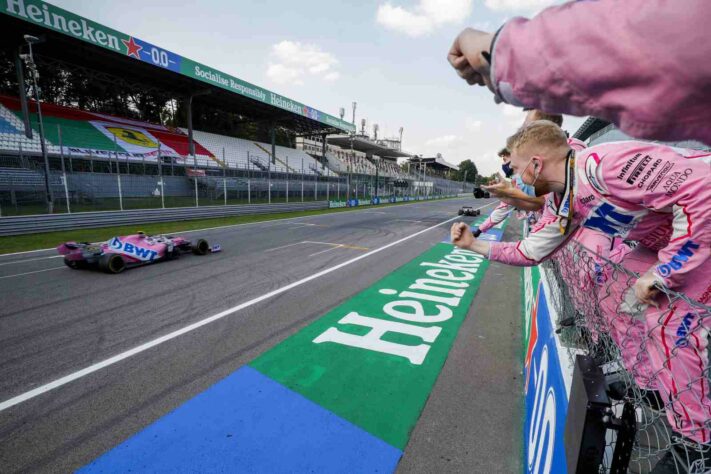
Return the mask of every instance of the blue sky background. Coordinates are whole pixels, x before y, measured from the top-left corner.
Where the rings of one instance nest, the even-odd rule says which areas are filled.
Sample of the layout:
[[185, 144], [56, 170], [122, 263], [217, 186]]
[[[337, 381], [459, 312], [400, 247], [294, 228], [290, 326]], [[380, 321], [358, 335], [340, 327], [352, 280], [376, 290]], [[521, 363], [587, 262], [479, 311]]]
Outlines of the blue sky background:
[[[366, 117], [369, 134], [375, 122], [380, 126], [379, 136], [396, 136], [400, 127], [404, 127], [403, 146], [407, 152], [429, 155], [440, 152], [446, 160], [455, 164], [465, 159], [473, 159], [482, 173], [490, 174], [499, 168], [495, 153], [521, 122], [523, 114], [512, 107], [494, 104], [490, 92], [467, 86], [446, 63], [446, 54], [455, 36], [465, 25], [493, 31], [511, 16], [530, 16], [546, 6], [561, 1], [549, 0], [408, 0], [347, 2], [262, 0], [184, 2], [164, 1], [50, 0], [56, 5], [184, 56], [218, 69], [336, 116], [340, 107], [346, 107], [346, 119], [351, 120], [351, 102], [357, 101], [356, 124]], [[567, 118], [565, 128], [573, 132], [585, 118]]]

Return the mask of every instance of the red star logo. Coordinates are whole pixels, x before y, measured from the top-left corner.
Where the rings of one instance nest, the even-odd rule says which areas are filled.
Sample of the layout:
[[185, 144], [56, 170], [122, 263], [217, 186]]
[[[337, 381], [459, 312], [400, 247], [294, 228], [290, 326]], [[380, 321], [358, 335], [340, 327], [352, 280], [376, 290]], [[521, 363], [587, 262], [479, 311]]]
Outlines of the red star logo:
[[134, 41], [133, 37], [129, 37], [129, 41], [121, 40], [127, 48], [127, 56], [133, 56], [137, 59], [140, 59], [140, 51], [144, 48], [139, 45]]

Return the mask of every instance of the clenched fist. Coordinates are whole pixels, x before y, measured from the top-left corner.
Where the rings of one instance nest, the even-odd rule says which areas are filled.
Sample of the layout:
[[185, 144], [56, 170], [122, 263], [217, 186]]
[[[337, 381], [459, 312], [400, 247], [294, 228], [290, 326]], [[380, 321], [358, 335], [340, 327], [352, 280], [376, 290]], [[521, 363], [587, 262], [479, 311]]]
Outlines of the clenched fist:
[[457, 247], [465, 249], [469, 249], [473, 242], [474, 242], [474, 238], [472, 234], [468, 225], [462, 222], [457, 222], [452, 225], [450, 230], [450, 234], [452, 243]]
[[486, 85], [490, 90], [494, 91], [490, 78], [490, 65], [484, 55], [489, 53], [493, 36], [492, 34], [476, 30], [469, 28], [465, 28], [456, 38], [448, 54], [448, 61], [457, 72], [459, 76], [470, 84]]

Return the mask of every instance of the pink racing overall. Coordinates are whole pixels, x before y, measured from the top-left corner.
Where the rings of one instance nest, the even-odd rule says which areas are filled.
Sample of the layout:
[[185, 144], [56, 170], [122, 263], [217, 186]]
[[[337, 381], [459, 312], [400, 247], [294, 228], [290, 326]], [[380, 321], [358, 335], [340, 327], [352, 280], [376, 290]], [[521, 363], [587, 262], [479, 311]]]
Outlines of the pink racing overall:
[[585, 116], [590, 115], [613, 122], [623, 131], [634, 137], [670, 141], [696, 139], [711, 144], [711, 30], [707, 25], [711, 14], [711, 3], [707, 0], [687, 0], [682, 3], [669, 0], [600, 0], [569, 2], [546, 9], [530, 20], [521, 17], [511, 19], [499, 29], [491, 49], [491, 79], [498, 99], [513, 105], [540, 109], [547, 112]]
[[[643, 142], [628, 141], [602, 144], [577, 153], [574, 170], [566, 179], [566, 192], [562, 198], [548, 196], [545, 214], [525, 240], [508, 243], [490, 243], [489, 259], [515, 265], [535, 265], [552, 254], [572, 238], [577, 228], [589, 229], [610, 239], [615, 237], [639, 242], [639, 246], [632, 251], [611, 252], [611, 259], [640, 274], [651, 271], [659, 284], [703, 304], [707, 304], [711, 293], [711, 269], [708, 264], [711, 245], [711, 154]], [[646, 388], [656, 385], [667, 402], [667, 417], [674, 428], [684, 436], [705, 444], [711, 442], [709, 430], [705, 423], [711, 421], [711, 406], [707, 376], [708, 363], [707, 348], [708, 325], [703, 322], [709, 315], [708, 308], [667, 296], [658, 298], [659, 308], [638, 304], [631, 286], [636, 278], [617, 278], [607, 298], [600, 301], [604, 313], [615, 317], [620, 323], [617, 337], [626, 336], [628, 343], [636, 345], [640, 327], [635, 318], [644, 324], [645, 337], [636, 362], [639, 378], [650, 377]], [[567, 232], [560, 232], [567, 220], [570, 224]]]
[[491, 213], [483, 223], [478, 226], [479, 229], [482, 233], [487, 231], [493, 227], [504, 221], [507, 216], [515, 209], [514, 206], [508, 204], [502, 201]]

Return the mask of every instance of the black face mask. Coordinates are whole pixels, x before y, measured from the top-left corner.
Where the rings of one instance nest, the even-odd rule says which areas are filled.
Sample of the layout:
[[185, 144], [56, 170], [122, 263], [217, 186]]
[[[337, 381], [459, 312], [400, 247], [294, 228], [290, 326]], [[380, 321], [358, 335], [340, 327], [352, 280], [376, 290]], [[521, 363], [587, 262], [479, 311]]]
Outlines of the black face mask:
[[514, 172], [514, 171], [511, 167], [510, 162], [507, 162], [502, 165], [502, 170], [507, 178], [511, 178], [513, 176]]

